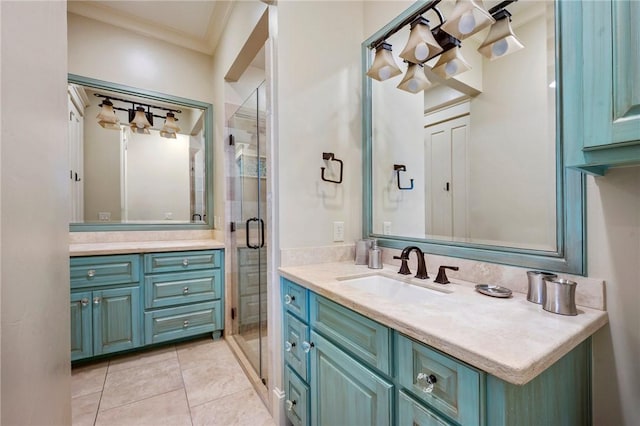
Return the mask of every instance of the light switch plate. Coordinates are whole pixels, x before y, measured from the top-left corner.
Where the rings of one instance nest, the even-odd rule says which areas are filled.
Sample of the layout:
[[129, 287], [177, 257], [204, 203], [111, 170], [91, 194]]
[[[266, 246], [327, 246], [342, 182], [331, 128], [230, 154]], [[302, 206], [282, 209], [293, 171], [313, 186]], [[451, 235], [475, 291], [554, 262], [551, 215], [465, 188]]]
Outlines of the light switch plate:
[[390, 235], [391, 233], [391, 223], [390, 221], [386, 221], [384, 222], [383, 223], [383, 235]]
[[333, 222], [333, 241], [336, 242], [340, 242], [344, 241], [344, 222], [338, 221], [337, 222]]

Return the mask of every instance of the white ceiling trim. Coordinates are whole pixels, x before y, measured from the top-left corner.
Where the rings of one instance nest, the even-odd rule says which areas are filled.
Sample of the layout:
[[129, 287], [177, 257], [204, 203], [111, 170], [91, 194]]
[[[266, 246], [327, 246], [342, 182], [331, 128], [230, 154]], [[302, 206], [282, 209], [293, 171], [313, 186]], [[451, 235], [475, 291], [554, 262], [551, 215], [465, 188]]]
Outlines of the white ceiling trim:
[[67, 3], [68, 12], [116, 26], [142, 35], [160, 40], [205, 54], [212, 55], [220, 39], [229, 15], [233, 7], [233, 1], [217, 2], [211, 17], [205, 39], [201, 39], [162, 25], [140, 18], [135, 18], [114, 9], [90, 2], [71, 1]]

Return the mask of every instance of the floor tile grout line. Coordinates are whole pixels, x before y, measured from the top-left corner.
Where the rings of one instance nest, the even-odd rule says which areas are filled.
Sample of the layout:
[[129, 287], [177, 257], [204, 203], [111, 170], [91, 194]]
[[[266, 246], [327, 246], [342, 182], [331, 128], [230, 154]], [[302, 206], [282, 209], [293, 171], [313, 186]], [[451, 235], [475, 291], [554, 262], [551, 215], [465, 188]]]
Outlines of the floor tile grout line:
[[100, 411], [100, 406], [102, 402], [102, 398], [104, 394], [104, 388], [106, 384], [108, 373], [109, 375], [109, 367], [111, 363], [110, 359], [107, 364], [107, 370], [106, 368], [104, 379], [102, 384], [102, 388], [100, 392], [100, 397], [96, 408], [96, 412], [94, 418], [93, 425], [95, 426], [97, 422], [98, 414]]
[[119, 409], [125, 407], [144, 401], [173, 392], [180, 390], [180, 388], [176, 388], [174, 389], [168, 390], [165, 392], [150, 396], [134, 401], [129, 402], [124, 404], [112, 407], [102, 411], [103, 412], [112, 411], [110, 410]]
[[178, 361], [178, 362], [180, 369], [180, 374], [182, 382], [184, 395], [185, 395], [185, 399], [187, 404], [187, 408], [189, 412], [189, 416], [191, 424], [193, 426], [193, 416], [191, 411], [191, 407], [189, 403], [189, 399], [186, 388], [186, 384], [184, 378], [184, 373], [180, 359], [180, 358], [177, 347], [176, 348], [176, 354]]
[[[229, 397], [236, 394], [250, 390], [254, 393], [255, 393], [255, 391], [250, 383], [248, 388], [242, 389], [236, 391], [225, 395], [219, 396], [211, 400], [206, 401], [195, 405], [192, 408], [191, 405], [189, 409], [194, 408], [217, 401], [221, 399]], [[256, 397], [258, 397], [259, 399], [259, 397], [256, 393]]]

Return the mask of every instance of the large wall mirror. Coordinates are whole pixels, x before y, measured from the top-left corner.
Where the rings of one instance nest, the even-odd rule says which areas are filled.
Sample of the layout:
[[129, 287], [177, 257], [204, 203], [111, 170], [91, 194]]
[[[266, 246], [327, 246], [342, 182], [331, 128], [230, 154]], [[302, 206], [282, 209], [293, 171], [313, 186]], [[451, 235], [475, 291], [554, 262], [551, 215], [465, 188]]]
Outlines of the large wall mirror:
[[211, 188], [206, 179], [212, 175], [212, 133], [213, 112], [210, 104], [78, 76], [69, 75], [69, 95], [70, 221], [72, 231], [92, 230], [173, 229], [211, 228], [212, 204]]
[[[400, 248], [415, 242], [431, 253], [579, 274], [584, 274], [583, 201], [583, 179], [579, 173], [565, 170], [562, 160], [562, 74], [561, 3], [520, 0], [516, 2], [484, 1], [485, 6], [498, 23], [505, 23], [496, 12], [507, 9], [512, 32], [524, 47], [502, 55], [498, 46], [481, 53], [493, 26], [457, 40], [460, 45], [431, 58], [415, 72], [424, 73], [429, 81], [417, 80], [425, 89], [416, 91], [401, 83], [408, 66], [400, 56], [410, 39], [415, 15], [421, 16], [432, 22], [431, 29], [441, 45], [445, 39], [441, 33], [455, 17], [454, 2], [436, 1], [416, 3], [363, 43], [364, 100], [365, 234], [379, 239], [383, 246]], [[382, 40], [387, 43], [386, 54], [390, 52], [403, 74], [387, 79], [367, 76]], [[445, 62], [445, 56], [463, 58], [463, 63]], [[445, 23], [440, 29], [440, 16]]]

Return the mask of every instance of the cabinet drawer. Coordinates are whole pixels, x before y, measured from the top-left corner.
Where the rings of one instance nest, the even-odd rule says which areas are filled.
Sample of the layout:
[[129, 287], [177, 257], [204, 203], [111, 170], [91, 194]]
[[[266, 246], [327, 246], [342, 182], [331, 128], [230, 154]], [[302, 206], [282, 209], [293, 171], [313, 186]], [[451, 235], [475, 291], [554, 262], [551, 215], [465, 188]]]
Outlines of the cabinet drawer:
[[369, 365], [391, 376], [391, 358], [390, 354], [391, 336], [389, 328], [318, 295], [311, 293], [310, 300], [310, 325], [319, 332], [332, 340], [340, 346], [353, 354]]
[[399, 403], [398, 426], [449, 426], [449, 423], [433, 412], [421, 405], [401, 390], [399, 393]]
[[[480, 425], [480, 405], [481, 373], [453, 359], [412, 340], [398, 333], [397, 345], [398, 361], [398, 380], [401, 385], [427, 404], [433, 407], [459, 424], [468, 425]], [[426, 378], [432, 375], [437, 379], [430, 394], [424, 390], [428, 385]]]
[[71, 288], [79, 288], [102, 285], [123, 284], [138, 282], [140, 269], [139, 256], [135, 255], [116, 255], [114, 256], [105, 256], [75, 257], [70, 259], [70, 276]]
[[303, 380], [308, 380], [308, 354], [303, 346], [309, 342], [309, 327], [289, 313], [285, 313], [284, 322], [285, 337], [284, 346], [284, 358], [291, 368], [294, 369]]
[[193, 251], [162, 253], [152, 253], [144, 255], [144, 267], [146, 273], [158, 273], [197, 270], [215, 268], [220, 268], [222, 260], [221, 252], [218, 250], [209, 250], [205, 251]]
[[295, 426], [307, 426], [309, 423], [308, 419], [309, 405], [309, 386], [301, 380], [289, 367], [285, 367], [285, 393], [286, 401], [285, 403], [286, 415], [290, 422]]
[[287, 311], [292, 313], [305, 321], [308, 321], [308, 314], [307, 291], [302, 287], [284, 278], [282, 280], [282, 289], [283, 305]]
[[222, 322], [221, 301], [216, 301], [197, 304], [181, 307], [162, 309], [145, 313], [145, 343], [148, 344], [156, 343], [222, 329]]
[[221, 269], [212, 269], [210, 270], [152, 275], [145, 277], [145, 308], [150, 308], [163, 307], [188, 303], [206, 301], [222, 298]]

